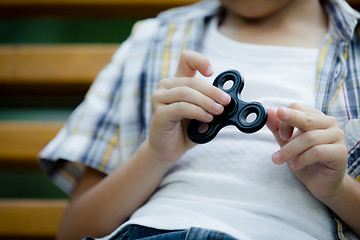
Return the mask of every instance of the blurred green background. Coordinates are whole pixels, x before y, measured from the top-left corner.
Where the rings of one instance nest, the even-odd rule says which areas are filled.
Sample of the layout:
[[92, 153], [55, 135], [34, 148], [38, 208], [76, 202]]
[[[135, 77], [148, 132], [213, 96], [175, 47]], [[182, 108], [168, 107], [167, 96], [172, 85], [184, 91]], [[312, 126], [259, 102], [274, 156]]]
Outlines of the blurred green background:
[[127, 37], [133, 24], [136, 19], [98, 19], [100, 18], [92, 19], [70, 19], [48, 18], [39, 18], [35, 19], [27, 18], [22, 19], [0, 19], [0, 44], [11, 44], [15, 43], [24, 44], [65, 43], [119, 43]]

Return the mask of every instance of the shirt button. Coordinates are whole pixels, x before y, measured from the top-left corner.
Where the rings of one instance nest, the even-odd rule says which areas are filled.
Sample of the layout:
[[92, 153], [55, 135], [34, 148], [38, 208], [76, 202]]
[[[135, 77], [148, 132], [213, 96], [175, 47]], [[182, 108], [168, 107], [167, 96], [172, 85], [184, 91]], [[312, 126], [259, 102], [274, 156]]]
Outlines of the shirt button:
[[339, 76], [341, 68], [341, 65], [339, 64], [338, 63], [334, 70], [335, 79], [336, 78]]

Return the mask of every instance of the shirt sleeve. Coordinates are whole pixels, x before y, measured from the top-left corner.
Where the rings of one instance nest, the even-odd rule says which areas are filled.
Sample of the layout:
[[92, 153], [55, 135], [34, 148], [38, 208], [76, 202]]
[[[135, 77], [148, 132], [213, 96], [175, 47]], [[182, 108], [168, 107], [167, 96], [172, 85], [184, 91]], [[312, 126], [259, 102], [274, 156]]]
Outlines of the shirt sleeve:
[[345, 130], [344, 128], [346, 139], [346, 144], [348, 151], [349, 156], [348, 163], [348, 173], [354, 178], [360, 182], [360, 133], [359, 129], [360, 125], [360, 119], [350, 119], [346, 122], [345, 126]]
[[76, 183], [81, 177], [86, 166], [91, 167], [107, 174], [113, 171], [122, 162], [121, 147], [118, 140], [120, 131], [119, 122], [119, 95], [121, 91], [121, 79], [123, 64], [128, 54], [131, 43], [131, 38], [123, 43], [113, 56], [112, 60], [97, 76], [85, 97], [84, 101], [76, 108], [69, 118], [66, 124], [57, 135], [39, 154], [40, 164], [43, 169], [58, 186], [64, 191], [69, 194], [72, 192]]

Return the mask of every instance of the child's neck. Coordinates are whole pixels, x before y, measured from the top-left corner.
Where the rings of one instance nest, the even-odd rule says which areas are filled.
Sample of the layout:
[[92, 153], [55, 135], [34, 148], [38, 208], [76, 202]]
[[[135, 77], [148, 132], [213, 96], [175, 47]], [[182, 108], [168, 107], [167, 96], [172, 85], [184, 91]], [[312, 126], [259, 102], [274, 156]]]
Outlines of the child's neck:
[[318, 47], [327, 31], [327, 17], [319, 1], [310, 1], [304, 0], [296, 1], [294, 0], [283, 9], [263, 18], [249, 19], [244, 18], [231, 11], [227, 11], [224, 19], [219, 27], [221, 33], [237, 41], [256, 44], [299, 47], [303, 47], [307, 48]]

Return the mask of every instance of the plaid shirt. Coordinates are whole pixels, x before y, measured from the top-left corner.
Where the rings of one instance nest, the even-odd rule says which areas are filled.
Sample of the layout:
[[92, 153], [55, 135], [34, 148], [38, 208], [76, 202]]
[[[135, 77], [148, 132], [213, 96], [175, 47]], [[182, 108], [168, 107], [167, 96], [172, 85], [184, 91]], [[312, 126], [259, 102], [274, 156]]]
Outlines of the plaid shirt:
[[[202, 40], [208, 19], [216, 15], [219, 9], [219, 2], [214, 0], [201, 2], [196, 4], [167, 11], [161, 14], [155, 19], [146, 20], [136, 24], [130, 37], [119, 49], [114, 55], [112, 62], [103, 69], [96, 78], [85, 99], [73, 113], [64, 127], [58, 134], [40, 153], [41, 165], [53, 180], [65, 191], [70, 193], [81, 176], [86, 165], [106, 173], [110, 173], [133, 154], [148, 134], [151, 116], [151, 97], [159, 80], [165, 78], [174, 76], [180, 54], [185, 48], [201, 52]], [[359, 40], [360, 32], [357, 26], [359, 14], [348, 6], [343, 0], [329, 0], [323, 2], [329, 14], [329, 32], [320, 47], [316, 84], [316, 107], [324, 112], [337, 118], [346, 135], [346, 143], [348, 150], [348, 173], [354, 178], [360, 181], [360, 48]], [[339, 239], [346, 239], [344, 226], [335, 215], [335, 219]]]

